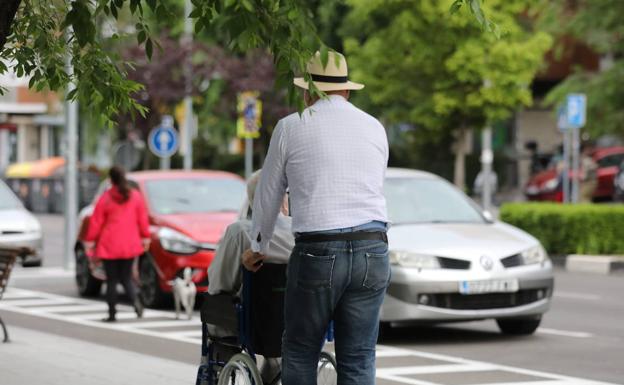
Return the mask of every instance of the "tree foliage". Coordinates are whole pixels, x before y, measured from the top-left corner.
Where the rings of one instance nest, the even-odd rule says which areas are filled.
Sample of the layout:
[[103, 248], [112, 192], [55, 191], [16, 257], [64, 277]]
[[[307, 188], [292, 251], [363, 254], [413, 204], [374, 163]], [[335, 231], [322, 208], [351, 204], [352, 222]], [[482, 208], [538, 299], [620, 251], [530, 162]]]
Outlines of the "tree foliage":
[[520, 107], [530, 105], [532, 100], [529, 86], [542, 61], [543, 56], [551, 44], [551, 38], [545, 33], [528, 31], [519, 16], [529, 2], [520, 0], [490, 0], [483, 6], [490, 18], [501, 30], [502, 38], [498, 39], [492, 34], [484, 34], [474, 19], [461, 16], [462, 10], [451, 16], [448, 10], [453, 1], [425, 0], [417, 2], [396, 0], [389, 2], [381, 0], [351, 0], [352, 10], [345, 24], [345, 48], [351, 63], [353, 76], [368, 86], [364, 102], [392, 123], [412, 123], [433, 134], [462, 127], [480, 128], [489, 123], [507, 118]]
[[550, 0], [541, 2], [541, 7], [537, 10], [544, 28], [559, 37], [571, 36], [587, 44], [600, 54], [608, 57], [613, 62], [600, 72], [594, 73], [580, 69], [557, 86], [547, 97], [546, 101], [552, 104], [561, 103], [569, 92], [582, 92], [587, 94], [588, 111], [587, 130], [595, 136], [609, 133], [624, 134], [624, 89], [621, 84], [624, 79], [624, 23], [621, 18], [624, 13], [624, 0], [601, 0], [577, 2], [577, 6], [566, 0]]
[[[154, 14], [157, 21], [180, 17], [178, 7], [172, 9], [170, 0], [20, 0], [5, 0], [2, 5], [8, 5], [0, 17], [0, 52], [4, 61], [0, 63], [0, 73], [5, 73], [10, 65], [20, 75], [31, 76], [30, 87], [37, 89], [63, 90], [70, 81], [78, 86], [67, 98], [77, 99], [88, 109], [109, 119], [119, 113], [145, 112], [143, 105], [131, 97], [143, 89], [142, 85], [126, 78], [132, 63], [124, 62], [117, 52], [104, 49], [106, 44], [100, 33], [102, 23], [116, 20], [123, 14], [129, 15], [134, 24], [130, 31], [123, 32], [135, 36], [138, 44], [143, 47], [147, 57], [151, 58], [158, 45], [146, 20]], [[314, 10], [319, 10], [325, 21], [331, 21], [331, 10], [340, 5], [340, 0], [315, 1], [297, 0], [192, 0], [195, 8], [190, 16], [194, 19], [196, 32], [207, 31], [234, 50], [245, 51], [256, 49], [267, 49], [272, 55], [276, 70], [277, 88], [288, 88], [290, 102], [297, 100], [291, 80], [295, 73], [302, 73], [306, 62], [316, 49], [327, 50], [317, 33]], [[483, 16], [479, 0], [457, 0], [447, 5], [446, 11], [467, 8], [483, 26], [490, 29], [493, 24]], [[72, 56], [73, 73], [66, 70], [65, 62], [70, 52]], [[121, 39], [123, 33], [112, 35], [111, 40]], [[16, 17], [13, 10], [19, 3]], [[331, 35], [331, 31], [325, 30], [324, 35]]]

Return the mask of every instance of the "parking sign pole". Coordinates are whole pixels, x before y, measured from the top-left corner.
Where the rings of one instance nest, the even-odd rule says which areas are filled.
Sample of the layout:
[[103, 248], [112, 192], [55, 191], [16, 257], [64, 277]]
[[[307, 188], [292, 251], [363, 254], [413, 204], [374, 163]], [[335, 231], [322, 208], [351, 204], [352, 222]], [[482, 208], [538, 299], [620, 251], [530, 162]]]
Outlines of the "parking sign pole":
[[571, 195], [571, 199], [572, 203], [579, 203], [580, 165], [580, 128], [575, 128], [571, 130], [572, 132], [572, 167], [573, 173]]
[[482, 130], [482, 152], [481, 156], [482, 170], [482, 206], [485, 211], [489, 211], [491, 208], [493, 191], [492, 187], [492, 165], [493, 161], [492, 140], [492, 130], [489, 126]]
[[563, 144], [563, 167], [562, 176], [563, 202], [566, 203], [570, 202], [570, 185], [569, 181], [570, 159], [570, 130], [565, 130], [563, 136], [564, 141]]
[[251, 138], [246, 138], [245, 141], [245, 178], [248, 179], [251, 175], [253, 171], [253, 139]]

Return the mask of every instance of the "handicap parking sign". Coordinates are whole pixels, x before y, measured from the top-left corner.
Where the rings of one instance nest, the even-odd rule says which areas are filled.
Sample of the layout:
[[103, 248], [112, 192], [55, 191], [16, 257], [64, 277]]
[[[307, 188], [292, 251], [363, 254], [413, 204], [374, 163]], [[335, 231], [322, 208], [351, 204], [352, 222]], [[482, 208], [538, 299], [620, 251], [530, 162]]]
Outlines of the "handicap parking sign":
[[568, 94], [566, 101], [566, 107], [567, 123], [566, 121], [568, 127], [577, 129], [583, 127], [586, 122], [586, 94]]
[[163, 123], [159, 126], [151, 130], [148, 139], [148, 144], [151, 151], [157, 156], [161, 158], [169, 158], [177, 151], [179, 143], [177, 131], [174, 128], [172, 119], [167, 119], [163, 118]]

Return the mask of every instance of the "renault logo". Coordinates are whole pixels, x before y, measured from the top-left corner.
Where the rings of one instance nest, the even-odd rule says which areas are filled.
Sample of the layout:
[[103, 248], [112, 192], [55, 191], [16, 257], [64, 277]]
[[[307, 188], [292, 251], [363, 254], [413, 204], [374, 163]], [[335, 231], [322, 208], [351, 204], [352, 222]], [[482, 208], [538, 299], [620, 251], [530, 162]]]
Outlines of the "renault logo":
[[480, 259], [480, 263], [484, 269], [489, 271], [490, 270], [493, 268], [493, 261], [490, 257], [483, 255]]

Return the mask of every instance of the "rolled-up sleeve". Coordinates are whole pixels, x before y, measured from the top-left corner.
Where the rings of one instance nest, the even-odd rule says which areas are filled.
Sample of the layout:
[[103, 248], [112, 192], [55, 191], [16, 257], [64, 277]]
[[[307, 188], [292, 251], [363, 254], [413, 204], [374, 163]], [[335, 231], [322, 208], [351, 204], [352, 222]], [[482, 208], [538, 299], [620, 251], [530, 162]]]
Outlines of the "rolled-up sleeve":
[[254, 252], [266, 253], [271, 238], [274, 230], [277, 217], [287, 186], [287, 178], [285, 174], [286, 162], [286, 134], [283, 120], [277, 124], [271, 139], [266, 159], [263, 166], [259, 183], [254, 198], [252, 216], [251, 247]]

